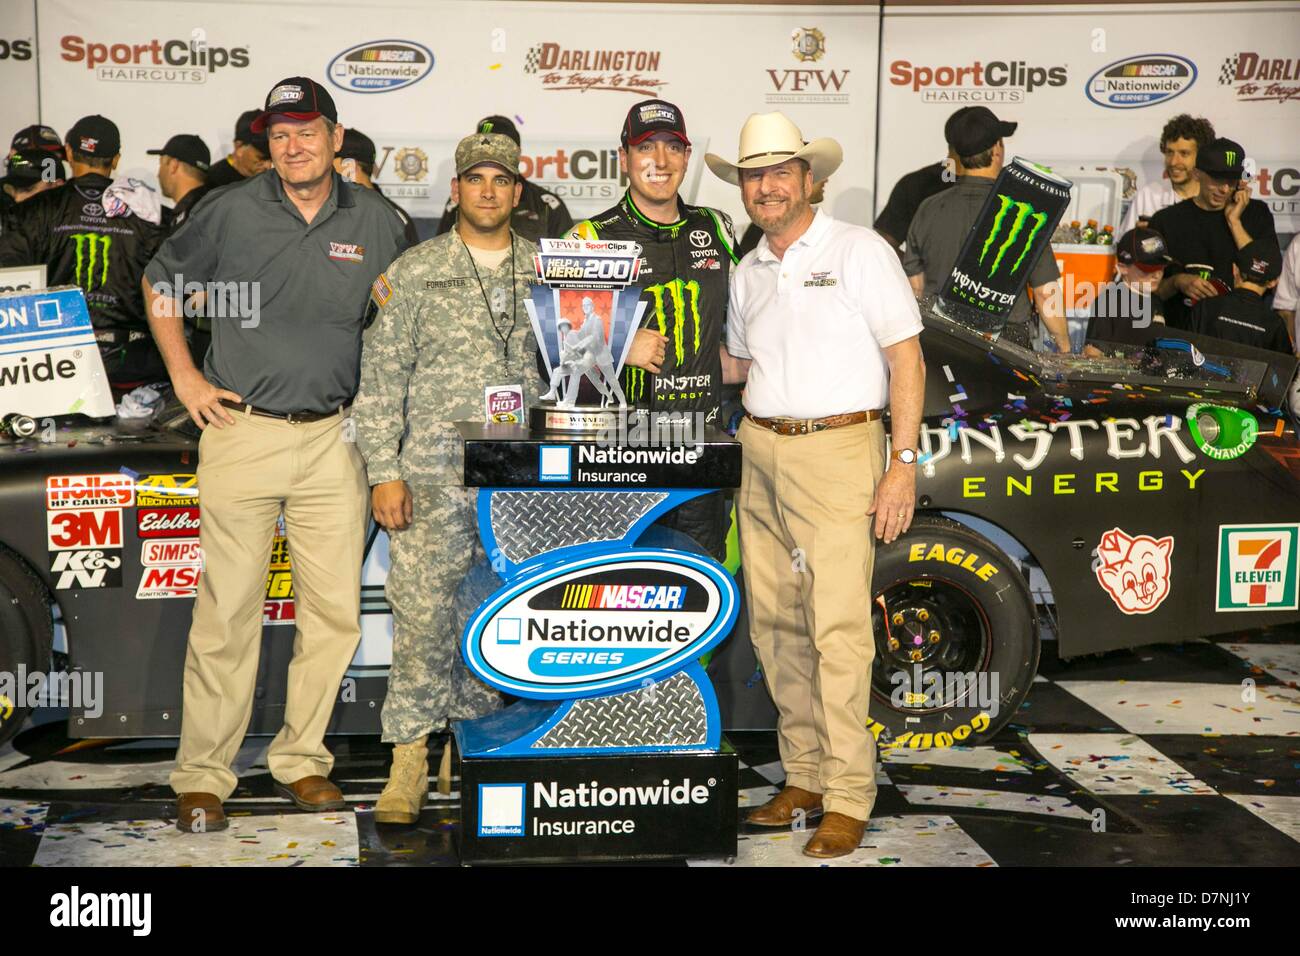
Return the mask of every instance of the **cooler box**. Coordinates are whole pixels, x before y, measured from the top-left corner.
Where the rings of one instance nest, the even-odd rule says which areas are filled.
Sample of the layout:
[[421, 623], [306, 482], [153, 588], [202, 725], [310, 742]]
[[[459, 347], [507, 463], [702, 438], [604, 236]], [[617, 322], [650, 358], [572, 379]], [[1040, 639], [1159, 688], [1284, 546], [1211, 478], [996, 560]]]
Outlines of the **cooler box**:
[[1095, 289], [1108, 282], [1114, 277], [1116, 262], [1113, 246], [1100, 246], [1088, 244], [1056, 244], [1051, 248], [1061, 274], [1061, 281], [1067, 317], [1084, 317], [1089, 312]]

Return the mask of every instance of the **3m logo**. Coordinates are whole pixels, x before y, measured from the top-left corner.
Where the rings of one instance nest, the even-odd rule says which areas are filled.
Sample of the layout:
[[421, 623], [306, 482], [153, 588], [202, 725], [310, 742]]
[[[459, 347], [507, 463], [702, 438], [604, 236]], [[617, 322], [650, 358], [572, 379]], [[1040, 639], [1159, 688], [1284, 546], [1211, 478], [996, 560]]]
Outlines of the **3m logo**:
[[1297, 552], [1300, 541], [1300, 524], [1274, 525], [1220, 526], [1216, 612], [1292, 610], [1297, 609]]
[[109, 257], [112, 244], [112, 236], [95, 233], [78, 233], [71, 236], [75, 243], [75, 283], [88, 292], [106, 285], [109, 272]]
[[[660, 334], [671, 337], [678, 367], [685, 363], [685, 354], [687, 319], [689, 314], [691, 329], [692, 354], [698, 354], [701, 343], [700, 285], [697, 280], [684, 281], [678, 277], [669, 282], [648, 286], [645, 290], [652, 298], [655, 320]], [[626, 372], [625, 393], [628, 401], [636, 401], [645, 394], [645, 369], [627, 367]], [[673, 315], [671, 334], [666, 306], [666, 300], [671, 302]]]
[[[996, 275], [1006, 255], [1023, 236], [1023, 245], [1018, 256], [1009, 271], [1013, 275], [1019, 270], [1039, 233], [1047, 220], [1046, 213], [1037, 212], [1029, 203], [1014, 201], [1011, 197], [998, 193], [1000, 206], [980, 253], [979, 264], [983, 266], [988, 255], [999, 238], [1010, 215], [1010, 223], [1005, 239], [997, 249], [988, 272], [990, 277]], [[1025, 227], [1030, 222], [1034, 223], [1027, 233]]]
[[68, 550], [97, 547], [122, 547], [122, 512], [117, 509], [80, 511], [59, 511], [47, 513], [48, 541], [50, 550]]

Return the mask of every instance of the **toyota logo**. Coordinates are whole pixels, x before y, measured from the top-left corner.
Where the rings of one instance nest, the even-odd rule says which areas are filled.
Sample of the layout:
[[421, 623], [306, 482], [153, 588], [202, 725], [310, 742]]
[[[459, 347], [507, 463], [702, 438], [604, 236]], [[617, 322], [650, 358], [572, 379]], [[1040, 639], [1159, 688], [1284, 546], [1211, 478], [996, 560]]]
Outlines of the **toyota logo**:
[[689, 239], [692, 245], [702, 249], [710, 245], [711, 239], [709, 234], [706, 230], [698, 229], [692, 231], [689, 235]]

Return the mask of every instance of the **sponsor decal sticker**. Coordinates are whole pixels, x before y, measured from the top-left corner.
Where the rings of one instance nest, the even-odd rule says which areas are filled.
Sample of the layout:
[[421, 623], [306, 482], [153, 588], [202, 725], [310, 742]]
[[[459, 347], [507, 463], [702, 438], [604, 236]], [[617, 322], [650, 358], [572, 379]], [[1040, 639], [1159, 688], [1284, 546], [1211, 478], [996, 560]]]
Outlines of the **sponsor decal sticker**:
[[289, 550], [282, 516], [278, 521], [267, 578], [263, 611], [263, 624], [278, 625], [295, 623], [295, 608]]
[[130, 476], [119, 473], [59, 476], [51, 476], [46, 478], [46, 497], [47, 509], [123, 508], [131, 506], [135, 499], [134, 482]]
[[93, 548], [120, 548], [122, 544], [122, 513], [120, 509], [93, 509], [72, 511], [47, 511], [48, 546], [51, 551]]
[[1243, 409], [1205, 403], [1190, 405], [1186, 413], [1189, 433], [1202, 453], [1213, 459], [1221, 461], [1233, 460], [1244, 454], [1254, 445], [1258, 432], [1258, 421], [1252, 413]]
[[1191, 60], [1173, 54], [1146, 54], [1127, 58], [1105, 66], [1090, 77], [1085, 87], [1085, 92], [1089, 100], [1100, 106], [1116, 109], [1136, 109], [1163, 103], [1183, 93], [1193, 85], [1197, 77], [1197, 69]]
[[526, 784], [520, 783], [504, 783], [500, 784], [480, 784], [478, 788], [478, 835], [482, 837], [516, 837], [525, 835]]
[[362, 262], [364, 258], [364, 246], [357, 244], [330, 241], [329, 246], [329, 251], [328, 255], [331, 260], [340, 261]]
[[523, 385], [485, 386], [485, 422], [490, 423], [518, 424], [522, 423], [523, 393]]
[[[772, 91], [766, 94], [765, 101], [769, 104], [803, 103], [848, 104], [851, 96], [844, 90], [851, 69], [827, 69], [801, 66], [796, 68], [776, 68], [766, 69]], [[801, 64], [819, 62], [826, 54], [826, 37], [819, 28], [799, 28], [790, 33], [792, 58]]]
[[976, 61], [962, 65], [920, 65], [901, 59], [889, 63], [889, 83], [894, 86], [909, 88], [922, 102], [949, 105], [971, 105], [1024, 102], [1027, 96], [1046, 88], [1063, 87], [1069, 79], [1066, 65], [1045, 66], [1021, 61]]
[[411, 86], [429, 75], [434, 68], [435, 58], [431, 50], [423, 45], [405, 40], [390, 39], [366, 42], [350, 48], [336, 55], [327, 66], [327, 75], [331, 83], [341, 89], [356, 93], [380, 93], [396, 91]]
[[194, 506], [199, 505], [199, 496], [197, 484], [197, 475], [193, 473], [151, 475], [139, 477], [135, 482], [136, 504], [141, 507]]
[[143, 539], [192, 537], [198, 534], [200, 527], [200, 509], [196, 507], [139, 507], [137, 511], [137, 536]]
[[1298, 602], [1300, 524], [1273, 524], [1221, 525], [1219, 529], [1216, 605], [1216, 612], [1296, 610]]
[[121, 548], [114, 549], [65, 550], [50, 553], [50, 571], [55, 578], [54, 589], [59, 590], [105, 588], [120, 588], [122, 575], [121, 568]]
[[1092, 567], [1099, 583], [1125, 615], [1145, 614], [1156, 610], [1169, 595], [1171, 588], [1171, 556], [1174, 549], [1174, 537], [1168, 536], [1158, 539], [1145, 534], [1130, 535], [1117, 527], [1103, 533]]

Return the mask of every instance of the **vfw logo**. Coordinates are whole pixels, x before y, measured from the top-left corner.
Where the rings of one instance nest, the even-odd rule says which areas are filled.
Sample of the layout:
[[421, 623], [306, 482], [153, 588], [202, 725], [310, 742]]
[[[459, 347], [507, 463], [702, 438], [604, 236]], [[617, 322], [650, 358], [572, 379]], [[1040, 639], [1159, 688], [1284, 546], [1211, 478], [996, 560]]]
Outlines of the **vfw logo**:
[[1297, 593], [1298, 573], [1297, 551], [1300, 544], [1300, 524], [1220, 525], [1217, 583], [1216, 612], [1245, 611], [1295, 610], [1298, 605]]

